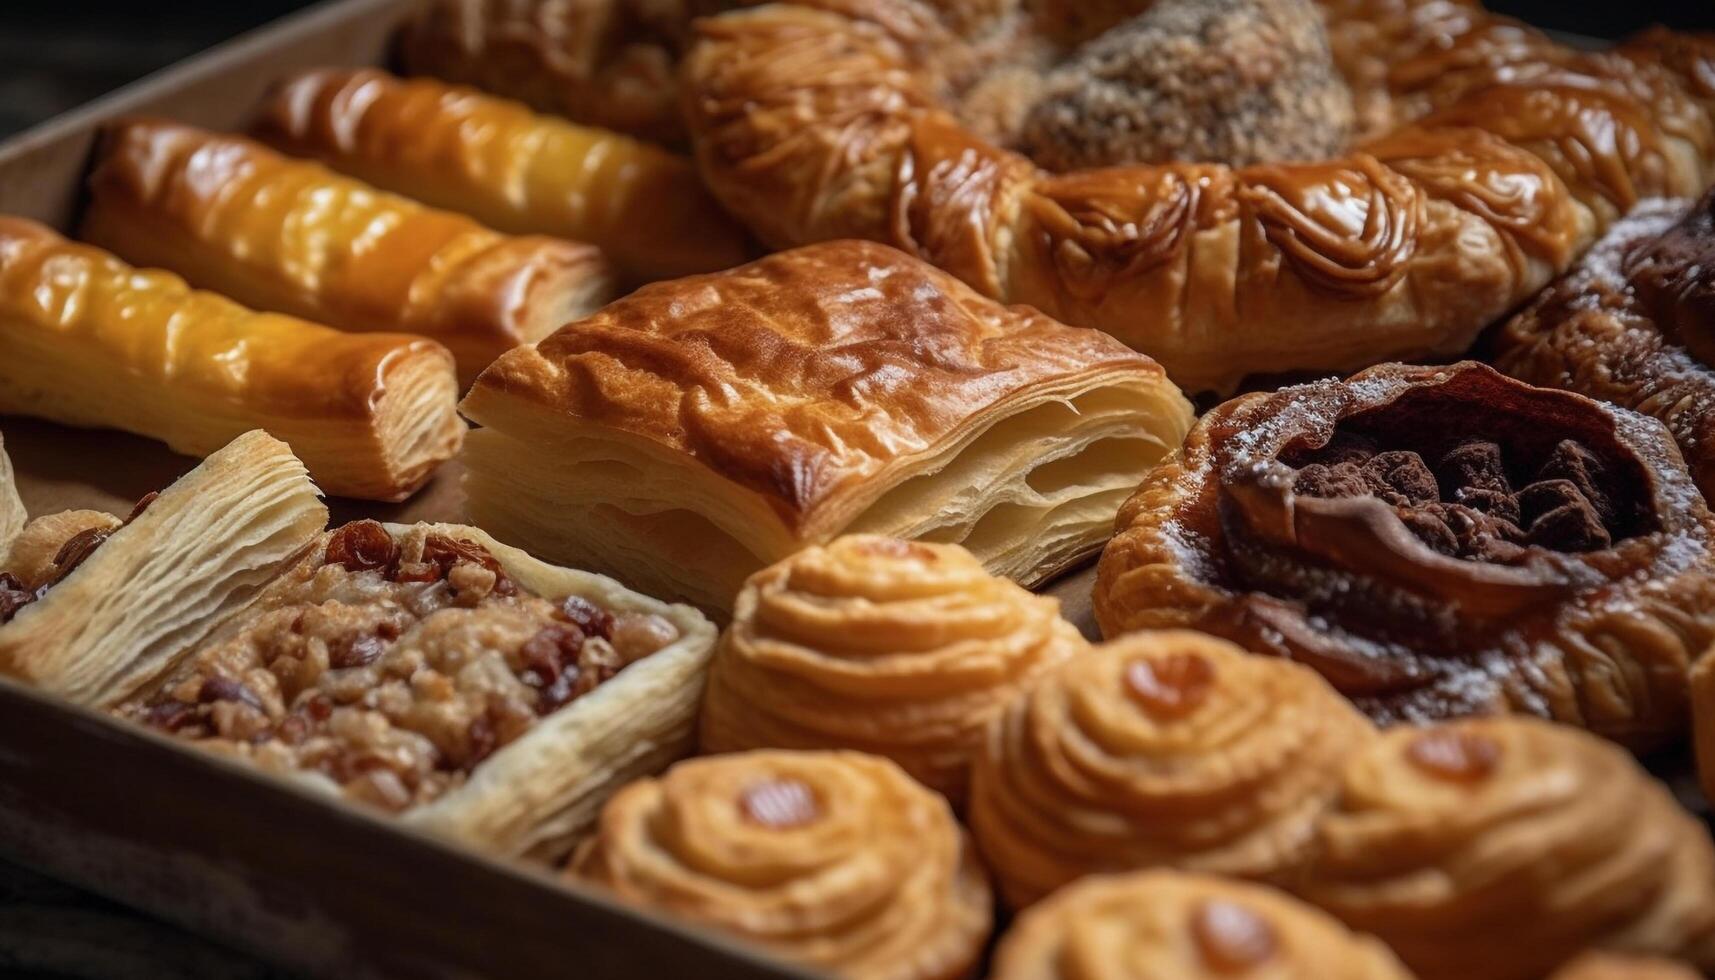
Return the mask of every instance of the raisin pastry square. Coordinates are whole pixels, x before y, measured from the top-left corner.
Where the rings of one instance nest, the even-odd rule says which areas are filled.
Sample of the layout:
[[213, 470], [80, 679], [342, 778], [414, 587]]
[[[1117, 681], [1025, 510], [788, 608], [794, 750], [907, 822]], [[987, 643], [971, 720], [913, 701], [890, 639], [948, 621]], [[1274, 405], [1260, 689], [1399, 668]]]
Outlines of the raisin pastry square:
[[552, 559], [609, 572], [643, 590], [726, 611], [749, 574], [802, 548], [853, 531], [962, 544], [994, 573], [1034, 585], [1098, 550], [1125, 493], [1180, 440], [1191, 420], [1190, 406], [1155, 363], [1096, 331], [1069, 328], [1025, 308], [1003, 308], [922, 262], [877, 244], [838, 241], [782, 253], [727, 272], [649, 286], [533, 346], [507, 353], [482, 375], [462, 405], [479, 426], [468, 447], [466, 488], [475, 522]]

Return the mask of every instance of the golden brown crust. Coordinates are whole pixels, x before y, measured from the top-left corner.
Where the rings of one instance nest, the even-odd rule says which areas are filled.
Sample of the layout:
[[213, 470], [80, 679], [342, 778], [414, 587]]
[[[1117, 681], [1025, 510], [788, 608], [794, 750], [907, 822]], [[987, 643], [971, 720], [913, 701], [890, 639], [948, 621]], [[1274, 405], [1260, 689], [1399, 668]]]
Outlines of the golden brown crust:
[[1248, 973], [1283, 980], [1410, 980], [1411, 975], [1387, 948], [1372, 938], [1350, 932], [1339, 921], [1272, 888], [1209, 876], [1161, 869], [1120, 875], [1091, 877], [1068, 886], [1024, 913], [1002, 937], [996, 956], [992, 980], [1218, 980]]
[[1461, 4], [1412, 0], [1359, 0], [1327, 4], [1335, 55], [1360, 95], [1360, 115], [1390, 117], [1385, 136], [1334, 162], [1235, 169], [1204, 165], [1135, 166], [1054, 176], [968, 132], [945, 107], [949, 88], [935, 65], [958, 58], [962, 45], [950, 31], [907, 32], [929, 9], [910, 0], [854, 5], [830, 0], [801, 0], [704, 19], [685, 63], [688, 119], [699, 160], [717, 196], [767, 241], [777, 247], [843, 236], [887, 242], [948, 269], [990, 296], [1031, 304], [1066, 322], [1103, 328], [1157, 357], [1186, 389], [1231, 390], [1246, 374], [1357, 368], [1389, 358], [1453, 354], [1570, 263], [1604, 224], [1641, 196], [1699, 193], [1715, 170], [1715, 136], [1706, 107], [1684, 93], [1680, 61], [1575, 54], [1536, 33]]
[[1707, 830], [1621, 748], [1570, 728], [1527, 718], [1494, 718], [1392, 729], [1348, 762], [1339, 801], [1318, 826], [1317, 856], [1296, 889], [1302, 896], [1390, 945], [1424, 980], [1524, 980], [1545, 975], [1587, 947], [1681, 958], [1707, 971], [1715, 962], [1715, 855]]
[[[539, 343], [504, 355], [479, 380], [463, 403], [466, 414], [485, 428], [473, 439], [467, 485], [477, 521], [568, 563], [612, 570], [658, 594], [689, 595], [699, 603], [726, 608], [747, 575], [805, 545], [855, 531], [963, 542], [991, 569], [1030, 584], [1063, 569], [1106, 539], [1114, 492], [1130, 472], [1140, 475], [1178, 441], [1189, 421], [1189, 406], [1154, 363], [1099, 332], [1065, 327], [1028, 309], [1000, 307], [938, 270], [879, 245], [838, 241], [782, 253], [728, 272], [648, 286]], [[596, 525], [666, 511], [694, 515], [695, 531], [628, 526], [625, 542], [593, 542]], [[600, 508], [589, 520], [567, 519], [571, 508]]]
[[70, 242], [33, 221], [0, 218], [0, 335], [8, 354], [0, 360], [0, 410], [84, 426], [119, 428], [160, 439], [179, 452], [206, 456], [248, 429], [265, 428], [291, 444], [324, 491], [339, 495], [396, 501], [415, 491], [441, 462], [456, 454], [466, 428], [455, 412], [456, 380], [451, 354], [434, 341], [398, 334], [350, 335], [286, 316], [253, 312], [214, 294], [195, 291], [170, 273], [134, 269], [99, 249]]
[[1015, 699], [993, 727], [973, 773], [970, 816], [974, 833], [1010, 907], [1021, 908], [1082, 875], [1163, 866], [1271, 881], [1286, 881], [1305, 860], [1313, 823], [1332, 798], [1343, 759], [1374, 737], [1371, 725], [1312, 671], [1292, 663], [1248, 655], [1228, 642], [1188, 631], [1135, 634], [1069, 660]]
[[1686, 727], [1686, 670], [1715, 636], [1715, 575], [1708, 566], [1714, 518], [1702, 503], [1667, 432], [1655, 421], [1569, 393], [1531, 388], [1473, 362], [1441, 368], [1385, 365], [1352, 377], [1241, 397], [1207, 412], [1176, 457], [1152, 473], [1125, 507], [1099, 568], [1094, 611], [1107, 636], [1145, 628], [1190, 627], [1229, 637], [1248, 649], [1308, 662], [1379, 721], [1418, 720], [1514, 710], [1578, 724], [1636, 746], [1663, 745]]
[[960, 806], [967, 790], [970, 766], [990, 718], [1043, 671], [1087, 646], [1074, 627], [1059, 616], [1059, 603], [992, 576], [963, 548], [855, 534], [803, 551], [752, 576], [736, 602], [733, 620], [717, 651], [703, 705], [701, 747], [705, 753], [759, 748], [860, 750], [890, 758], [916, 778]]
[[945, 802], [886, 760], [856, 753], [759, 751], [684, 761], [658, 779], [640, 780], [615, 794], [603, 811], [595, 835], [574, 860], [571, 873], [607, 887], [622, 901], [667, 912], [745, 938], [791, 960], [841, 976], [871, 980], [948, 980], [971, 975], [991, 925], [990, 895], [985, 877]]
[[263, 109], [257, 126], [260, 137], [296, 155], [313, 157], [344, 173], [423, 202], [473, 216], [491, 228], [515, 234], [546, 234], [599, 245], [627, 280], [635, 283], [719, 270], [742, 262], [750, 251], [744, 231], [714, 202], [689, 160], [628, 137], [535, 114], [523, 105], [431, 79], [402, 80], [376, 69], [322, 69], [289, 78]]
[[597, 248], [544, 237], [513, 238], [490, 231], [463, 215], [436, 211], [330, 172], [317, 164], [283, 157], [252, 141], [162, 120], [129, 119], [108, 127], [79, 236], [135, 265], [177, 271], [192, 283], [259, 309], [281, 312], [348, 331], [413, 333], [433, 338], [452, 350], [465, 383], [501, 353], [595, 310], [613, 294], [612, 273]]

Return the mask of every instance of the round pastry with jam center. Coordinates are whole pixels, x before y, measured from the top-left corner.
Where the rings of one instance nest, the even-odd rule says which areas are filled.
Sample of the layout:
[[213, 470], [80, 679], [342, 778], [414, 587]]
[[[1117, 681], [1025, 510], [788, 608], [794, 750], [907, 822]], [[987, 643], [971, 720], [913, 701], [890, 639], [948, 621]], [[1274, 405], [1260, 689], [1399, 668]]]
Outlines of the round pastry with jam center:
[[1715, 637], [1715, 574], [1710, 565], [1710, 534], [1715, 525], [1667, 432], [1653, 420], [1564, 392], [1531, 388], [1473, 362], [1439, 368], [1386, 365], [1354, 376], [1238, 398], [1205, 414], [1179, 455], [1152, 473], [1122, 511], [1117, 536], [1103, 555], [1094, 601], [1105, 634], [1181, 625], [1224, 636], [1253, 651], [1287, 657], [1314, 667], [1379, 722], [1419, 721], [1514, 710], [1577, 724], [1639, 747], [1662, 744], [1686, 730], [1688, 665]]

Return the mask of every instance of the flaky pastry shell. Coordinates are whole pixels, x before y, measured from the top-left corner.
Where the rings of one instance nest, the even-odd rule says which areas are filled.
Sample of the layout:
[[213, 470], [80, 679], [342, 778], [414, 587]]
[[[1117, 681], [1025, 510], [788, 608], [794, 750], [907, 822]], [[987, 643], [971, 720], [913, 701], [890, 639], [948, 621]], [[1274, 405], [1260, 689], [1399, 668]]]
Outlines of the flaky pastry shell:
[[1667, 431], [1657, 421], [1567, 392], [1529, 387], [1469, 361], [1446, 367], [1380, 366], [1344, 381], [1330, 380], [1237, 398], [1205, 414], [1177, 456], [1151, 474], [1121, 512], [1117, 533], [1101, 560], [1094, 599], [1096, 617], [1108, 637], [1144, 628], [1190, 627], [1226, 637], [1253, 651], [1283, 656], [1311, 665], [1380, 722], [1516, 711], [1574, 723], [1642, 748], [1681, 737], [1687, 727], [1686, 671], [1715, 637], [1715, 572], [1710, 565], [1712, 518]]
[[1315, 856], [1295, 890], [1355, 928], [1378, 936], [1425, 980], [1521, 980], [1543, 976], [1587, 948], [1682, 958], [1706, 971], [1715, 965], [1715, 856], [1708, 829], [1688, 813], [1621, 748], [1576, 729], [1521, 716], [1392, 728], [1347, 763], [1336, 805], [1318, 823]]
[[728, 611], [746, 576], [810, 544], [860, 532], [961, 543], [992, 571], [1031, 585], [1069, 567], [1101, 546], [1121, 498], [1180, 438], [1191, 421], [1190, 406], [1155, 363], [1098, 332], [1064, 327], [1030, 310], [994, 305], [940, 271], [879, 245], [840, 241], [782, 253], [724, 273], [652, 285], [497, 361], [474, 385], [461, 407], [479, 426], [467, 449], [467, 491], [476, 523], [555, 560], [608, 572], [649, 592]]
[[492, 228], [515, 234], [544, 234], [598, 245], [631, 284], [715, 271], [743, 262], [750, 252], [745, 233], [712, 199], [689, 160], [629, 137], [534, 113], [521, 104], [429, 78], [400, 79], [375, 69], [323, 69], [290, 78], [263, 109], [256, 130], [262, 138], [294, 154], [316, 158], [335, 169], [431, 205], [469, 214]]
[[1282, 980], [1411, 980], [1412, 976], [1389, 950], [1373, 938], [1351, 932], [1333, 918], [1270, 887], [1211, 876], [1163, 870], [1091, 877], [1070, 885], [1023, 913], [1001, 939], [990, 980], [1213, 980], [1246, 975]]
[[989, 575], [971, 554], [959, 547], [856, 534], [808, 548], [752, 576], [737, 599], [732, 622], [717, 648], [702, 712], [700, 746], [705, 753], [763, 748], [859, 750], [889, 758], [960, 807], [967, 789], [971, 761], [983, 739], [988, 721], [1041, 673], [1088, 646], [1075, 627], [1060, 617], [1058, 600], [1029, 593], [1012, 582]]
[[412, 333], [434, 338], [452, 351], [466, 384], [503, 351], [538, 339], [601, 306], [614, 295], [613, 273], [601, 252], [589, 245], [538, 236], [512, 237], [491, 231], [464, 215], [436, 210], [336, 174], [312, 162], [282, 156], [253, 141], [163, 120], [136, 118], [113, 123], [105, 132], [79, 236], [135, 265], [171, 269], [192, 283], [258, 309], [282, 312], [347, 331]]
[[676, 915], [736, 935], [789, 960], [838, 976], [868, 980], [949, 980], [972, 975], [991, 926], [991, 899], [986, 878], [946, 803], [888, 760], [851, 752], [754, 751], [683, 761], [659, 778], [642, 780], [620, 790], [604, 808], [595, 834], [575, 857], [570, 873], [608, 888], [619, 900]]
[[1009, 906], [1021, 909], [1081, 875], [1163, 866], [1271, 881], [1288, 880], [1305, 860], [1315, 820], [1334, 797], [1343, 760], [1374, 737], [1370, 724], [1311, 670], [1289, 662], [1249, 655], [1230, 643], [1186, 630], [1131, 635], [1069, 659], [1015, 698], [993, 725], [973, 773], [969, 822]]
[[177, 452], [206, 456], [251, 429], [264, 429], [291, 445], [323, 491], [342, 496], [394, 501], [410, 495], [462, 444], [465, 428], [456, 411], [457, 381], [450, 352], [433, 341], [402, 334], [347, 334], [287, 316], [254, 312], [215, 294], [196, 291], [170, 272], [134, 269], [102, 250], [68, 241], [39, 223], [0, 217], [0, 405], [0, 413], [36, 416], [71, 425], [121, 429], [160, 439]]

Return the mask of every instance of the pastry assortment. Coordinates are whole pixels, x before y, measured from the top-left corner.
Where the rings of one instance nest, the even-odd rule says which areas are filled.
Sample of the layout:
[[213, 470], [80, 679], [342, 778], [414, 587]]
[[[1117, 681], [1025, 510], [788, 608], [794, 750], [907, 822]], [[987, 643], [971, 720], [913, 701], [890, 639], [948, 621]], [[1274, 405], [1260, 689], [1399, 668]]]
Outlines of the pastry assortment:
[[1640, 748], [1660, 747], [1685, 733], [1687, 671], [1715, 639], [1715, 564], [1709, 551], [1715, 524], [1666, 429], [1654, 420], [1562, 391], [1529, 387], [1474, 362], [1442, 367], [1381, 366], [1354, 376], [1239, 397], [1205, 413], [1177, 456], [1150, 474], [1121, 512], [1116, 535], [1102, 557], [1094, 598], [1097, 618], [1108, 636], [1139, 628], [1192, 627], [1313, 666], [1378, 721], [1389, 724], [1502, 711], [1524, 712], [1580, 725]]
[[655, 594], [726, 612], [749, 575], [809, 545], [857, 532], [962, 544], [991, 571], [1032, 586], [1069, 568], [1102, 547], [1120, 502], [1148, 469], [1178, 445], [1191, 420], [1190, 406], [1156, 364], [1097, 331], [1067, 327], [1024, 307], [1000, 307], [938, 269], [883, 246], [853, 241], [806, 246], [724, 272], [649, 285], [530, 347], [515, 348], [482, 374], [460, 406], [477, 426], [466, 452], [468, 504], [475, 524], [554, 560], [606, 572]]
[[[139, 434], [203, 459], [133, 507], [39, 513], [38, 446], [0, 443], [0, 672], [188, 752], [211, 753], [324, 801], [424, 830], [752, 944], [796, 967], [875, 980], [1258, 977], [1316, 980], [1662, 980], [1715, 973], [1715, 678], [1715, 177], [1715, 36], [1652, 30], [1605, 50], [1576, 50], [1468, 0], [422, 0], [401, 22], [390, 65], [298, 69], [224, 133], [153, 117], [105, 124], [70, 240], [36, 221], [0, 216], [0, 413]], [[1684, 804], [1643, 767], [1677, 778], [1694, 747], [1706, 798]], [[402, 505], [457, 459], [435, 492], [403, 507], [322, 503], [321, 494]]]

